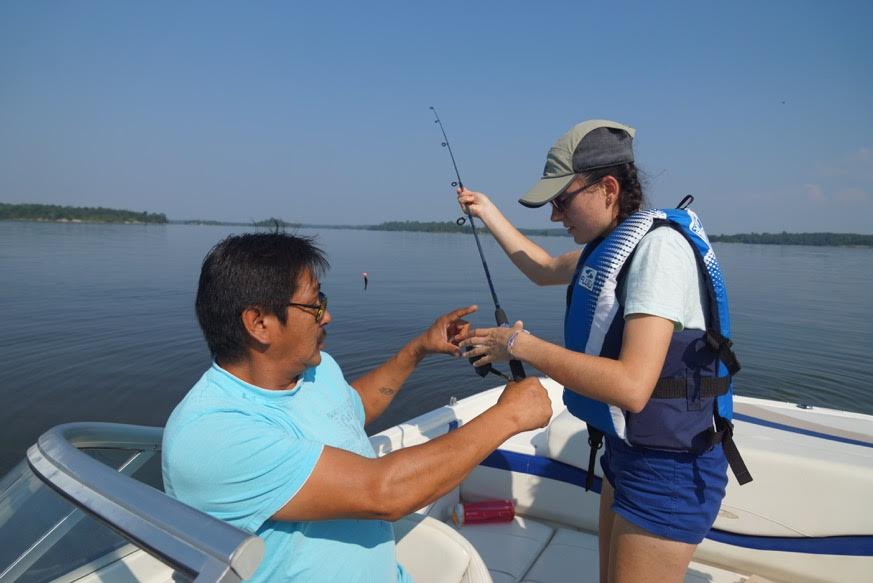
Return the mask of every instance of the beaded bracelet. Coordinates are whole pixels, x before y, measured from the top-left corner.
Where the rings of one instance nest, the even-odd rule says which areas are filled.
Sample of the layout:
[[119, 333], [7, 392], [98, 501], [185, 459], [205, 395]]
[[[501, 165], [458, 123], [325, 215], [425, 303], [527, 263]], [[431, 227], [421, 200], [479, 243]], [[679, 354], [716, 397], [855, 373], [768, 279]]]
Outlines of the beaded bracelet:
[[506, 348], [509, 355], [513, 357], [512, 349], [515, 342], [519, 333], [531, 334], [528, 330], [524, 329], [520, 329], [522, 330], [517, 330], [512, 333], [508, 339]]

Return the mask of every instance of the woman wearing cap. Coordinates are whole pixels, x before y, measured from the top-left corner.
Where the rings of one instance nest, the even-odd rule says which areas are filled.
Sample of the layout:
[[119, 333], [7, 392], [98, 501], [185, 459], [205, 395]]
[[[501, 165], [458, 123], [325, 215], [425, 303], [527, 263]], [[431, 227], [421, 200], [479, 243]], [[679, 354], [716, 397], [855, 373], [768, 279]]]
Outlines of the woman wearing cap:
[[480, 365], [514, 359], [525, 361], [564, 385], [567, 410], [587, 422], [593, 442], [588, 474], [591, 487], [598, 434], [605, 434], [600, 512], [600, 582], [682, 581], [693, 552], [715, 520], [727, 484], [727, 450], [738, 477], [743, 468], [731, 440], [730, 376], [739, 369], [730, 347], [726, 296], [718, 264], [695, 214], [687, 210], [643, 211], [644, 199], [631, 149], [635, 129], [607, 120], [589, 120], [570, 129], [549, 151], [543, 177], [519, 202], [532, 209], [551, 203], [551, 221], [560, 222], [582, 248], [554, 257], [518, 231], [485, 195], [464, 189], [458, 191], [458, 203], [485, 224], [514, 263], [529, 279], [540, 285], [568, 285], [564, 346], [555, 345], [527, 332], [519, 321], [514, 327], [470, 330], [461, 343]]

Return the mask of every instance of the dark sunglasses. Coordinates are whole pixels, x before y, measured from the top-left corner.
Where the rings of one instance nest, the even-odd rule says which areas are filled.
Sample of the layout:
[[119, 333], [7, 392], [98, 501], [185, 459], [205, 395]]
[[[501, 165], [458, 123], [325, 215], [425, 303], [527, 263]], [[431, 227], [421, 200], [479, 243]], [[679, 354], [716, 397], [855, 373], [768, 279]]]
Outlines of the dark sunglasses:
[[321, 321], [327, 309], [328, 303], [327, 296], [322, 292], [318, 292], [318, 304], [309, 304], [289, 302], [288, 306], [303, 308], [307, 308], [317, 310], [314, 314], [316, 323]]
[[555, 210], [560, 213], [564, 213], [574, 196], [598, 184], [601, 181], [599, 180], [588, 185], [572, 191], [566, 191], [553, 199], [550, 202]]

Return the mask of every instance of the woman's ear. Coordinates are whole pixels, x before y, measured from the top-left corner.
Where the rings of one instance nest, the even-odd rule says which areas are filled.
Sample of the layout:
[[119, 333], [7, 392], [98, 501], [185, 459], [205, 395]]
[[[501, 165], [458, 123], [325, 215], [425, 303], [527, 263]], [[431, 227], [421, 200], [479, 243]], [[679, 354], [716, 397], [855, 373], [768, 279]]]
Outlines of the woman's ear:
[[620, 190], [620, 186], [618, 180], [614, 177], [610, 175], [606, 175], [601, 181], [604, 191], [605, 205], [607, 209], [617, 203]]

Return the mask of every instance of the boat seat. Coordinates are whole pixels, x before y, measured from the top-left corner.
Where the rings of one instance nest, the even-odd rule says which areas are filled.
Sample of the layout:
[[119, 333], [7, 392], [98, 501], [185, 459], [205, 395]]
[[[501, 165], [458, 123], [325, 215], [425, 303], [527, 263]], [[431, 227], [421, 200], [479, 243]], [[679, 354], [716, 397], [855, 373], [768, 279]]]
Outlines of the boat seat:
[[516, 515], [512, 522], [505, 523], [465, 525], [457, 529], [479, 552], [495, 583], [510, 583], [522, 581], [522, 577], [528, 572], [553, 537], [554, 529], [542, 523]]
[[407, 571], [416, 583], [491, 583], [492, 579], [488, 569], [474, 546], [451, 527], [433, 518], [418, 514], [411, 514], [394, 523], [397, 560]]

